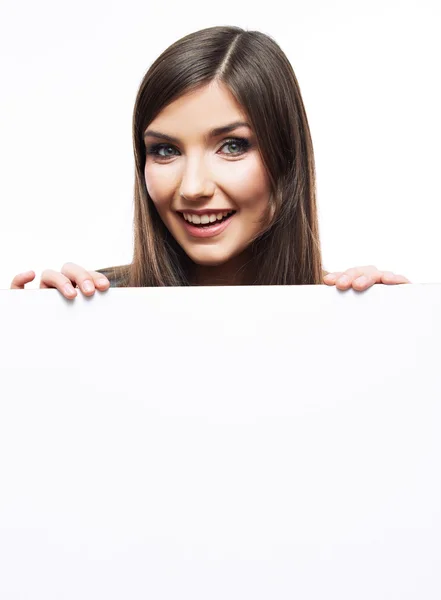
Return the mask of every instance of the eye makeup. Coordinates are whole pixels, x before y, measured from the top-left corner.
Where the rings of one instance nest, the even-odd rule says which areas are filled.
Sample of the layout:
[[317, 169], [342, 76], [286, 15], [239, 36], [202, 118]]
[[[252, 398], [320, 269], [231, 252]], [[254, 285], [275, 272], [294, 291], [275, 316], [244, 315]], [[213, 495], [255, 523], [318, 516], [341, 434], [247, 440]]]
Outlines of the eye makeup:
[[[162, 162], [167, 162], [167, 159], [179, 155], [179, 152], [174, 145], [167, 143], [156, 143], [151, 145], [147, 145], [146, 150], [147, 154], [153, 157], [155, 161]], [[227, 152], [222, 152], [221, 155], [232, 157], [241, 156], [247, 152], [251, 147], [251, 143], [247, 138], [239, 137], [235, 137], [224, 140], [219, 150], [227, 146], [236, 146], [239, 151]], [[169, 150], [174, 150], [178, 152], [178, 154], [168, 154], [166, 153], [162, 154], [161, 151], [167, 152]]]

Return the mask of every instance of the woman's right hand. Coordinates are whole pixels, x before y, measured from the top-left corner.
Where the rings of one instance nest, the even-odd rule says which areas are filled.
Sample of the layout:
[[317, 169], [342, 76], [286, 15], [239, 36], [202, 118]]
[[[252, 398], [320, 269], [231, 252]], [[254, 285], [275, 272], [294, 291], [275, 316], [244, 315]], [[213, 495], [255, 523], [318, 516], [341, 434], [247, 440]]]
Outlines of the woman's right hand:
[[[65, 263], [60, 272], [52, 270], [46, 270], [42, 273], [40, 281], [40, 288], [55, 288], [59, 290], [63, 296], [69, 299], [73, 299], [77, 294], [75, 287], [76, 284], [85, 296], [92, 296], [96, 289], [103, 291], [107, 290], [110, 284], [109, 280], [102, 274], [96, 271], [87, 271], [82, 267], [73, 263]], [[36, 274], [32, 271], [18, 274], [12, 279], [10, 289], [24, 289], [26, 284], [34, 280]]]

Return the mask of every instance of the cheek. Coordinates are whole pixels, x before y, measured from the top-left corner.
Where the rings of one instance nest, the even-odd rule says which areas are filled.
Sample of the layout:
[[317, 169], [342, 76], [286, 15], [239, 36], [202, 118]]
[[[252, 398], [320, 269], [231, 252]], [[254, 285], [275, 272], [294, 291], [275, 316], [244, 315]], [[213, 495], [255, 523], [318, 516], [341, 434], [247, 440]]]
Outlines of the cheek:
[[257, 205], [266, 204], [268, 200], [270, 191], [269, 181], [264, 167], [260, 160], [254, 158], [251, 160], [245, 160], [240, 165], [240, 169], [231, 169], [224, 174], [223, 181], [225, 190], [232, 199], [238, 204], [239, 208], [246, 209], [255, 209]]
[[154, 204], [160, 207], [168, 203], [173, 196], [175, 185], [173, 173], [170, 169], [166, 169], [161, 165], [150, 164], [145, 166], [144, 173], [147, 191]]

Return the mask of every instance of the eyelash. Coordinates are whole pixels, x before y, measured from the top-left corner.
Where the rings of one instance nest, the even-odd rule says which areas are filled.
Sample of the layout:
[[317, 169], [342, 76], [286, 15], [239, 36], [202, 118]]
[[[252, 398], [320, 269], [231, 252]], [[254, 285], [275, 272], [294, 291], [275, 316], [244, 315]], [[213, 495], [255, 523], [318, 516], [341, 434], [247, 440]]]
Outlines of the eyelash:
[[[250, 143], [248, 139], [244, 138], [236, 137], [238, 138], [232, 138], [225, 140], [221, 147], [222, 148], [226, 145], [233, 144], [237, 144], [241, 150], [238, 152], [226, 153], [226, 155], [235, 156], [240, 156], [247, 152], [250, 147]], [[173, 145], [165, 143], [159, 143], [153, 145], [147, 149], [147, 155], [153, 155], [159, 162], [166, 162], [168, 158], [173, 158], [177, 154], [165, 156], [159, 154], [159, 151], [164, 148], [173, 148], [175, 149]]]

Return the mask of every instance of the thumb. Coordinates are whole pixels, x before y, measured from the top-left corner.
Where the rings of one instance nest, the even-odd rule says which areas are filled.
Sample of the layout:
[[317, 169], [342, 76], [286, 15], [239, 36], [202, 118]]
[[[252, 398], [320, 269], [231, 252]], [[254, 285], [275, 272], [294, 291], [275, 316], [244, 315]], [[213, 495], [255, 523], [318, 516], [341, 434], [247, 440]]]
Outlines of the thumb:
[[25, 288], [25, 284], [30, 282], [34, 280], [35, 276], [35, 274], [32, 270], [27, 272], [21, 273], [16, 275], [13, 279], [11, 283], [10, 289], [23, 289]]

